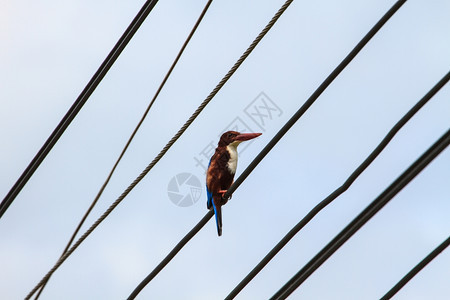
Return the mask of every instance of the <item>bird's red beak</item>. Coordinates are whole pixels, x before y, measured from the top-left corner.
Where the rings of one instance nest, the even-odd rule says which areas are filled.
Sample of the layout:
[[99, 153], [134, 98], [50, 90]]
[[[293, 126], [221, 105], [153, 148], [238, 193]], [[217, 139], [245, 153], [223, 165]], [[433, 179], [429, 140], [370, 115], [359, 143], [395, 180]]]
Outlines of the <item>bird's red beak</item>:
[[236, 136], [235, 140], [238, 141], [246, 141], [257, 137], [263, 134], [261, 133], [243, 133]]

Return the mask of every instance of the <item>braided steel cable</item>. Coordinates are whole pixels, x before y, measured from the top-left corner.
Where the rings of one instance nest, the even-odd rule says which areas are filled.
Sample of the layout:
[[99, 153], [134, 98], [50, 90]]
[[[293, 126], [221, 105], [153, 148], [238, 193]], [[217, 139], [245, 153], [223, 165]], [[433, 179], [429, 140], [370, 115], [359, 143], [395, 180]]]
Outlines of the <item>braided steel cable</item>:
[[244, 61], [256, 47], [263, 38], [272, 27], [287, 8], [294, 0], [287, 0], [284, 4], [241, 56], [213, 90], [194, 112], [191, 116], [154, 159], [110, 206], [73, 245], [64, 255], [62, 255], [52, 268], [48, 272], [30, 292], [25, 298], [28, 299], [35, 293], [37, 289], [43, 285], [48, 279], [61, 265], [78, 247], [96, 228], [122, 201], [131, 191], [161, 159], [171, 147], [186, 130], [198, 116], [207, 105], [231, 77]]
[[398, 10], [407, 0], [398, 0], [386, 13], [370, 30], [352, 50], [322, 83], [302, 106], [278, 132], [258, 155], [249, 165], [223, 196], [225, 199], [232, 195], [232, 194], [240, 185], [267, 154], [310, 107], [325, 90], [347, 66], [356, 56], [371, 39], [382, 27]]
[[[278, 142], [284, 135], [309, 108], [323, 92], [353, 59], [388, 20], [407, 0], [401, 0], [396, 3], [375, 25], [324, 81], [309, 98], [291, 118], [278, 132], [274, 137], [264, 148], [236, 180], [223, 196], [224, 198], [228, 198], [240, 185], [268, 153]], [[142, 282], [136, 288], [129, 297], [128, 299], [132, 299], [166, 266], [193, 236], [198, 233], [205, 224], [211, 219], [214, 214], [212, 211], [208, 211], [205, 215], [199, 222], [174, 248]]]
[[[93, 209], [98, 201], [113, 175], [117, 167], [135, 136], [140, 128], [154, 103], [171, 74], [179, 60], [184, 51], [194, 34], [201, 22], [209, 7], [213, 0], [208, 0], [204, 8], [192, 29], [178, 53], [176, 57], [161, 83], [141, 118], [137, 125], [130, 136], [127, 142], [119, 156], [113, 166], [109, 174], [100, 189], [96, 196], [85, 213], [72, 235], [61, 255], [67, 252], [77, 235], [82, 226]], [[37, 300], [45, 287], [48, 281], [48, 279], [42, 286], [34, 299]]]
[[115, 62], [129, 42], [159, 0], [147, 0], [121, 37], [120, 38], [81, 93], [41, 148], [3, 200], [0, 204], [0, 218], [1, 218], [34, 173], [73, 120]]

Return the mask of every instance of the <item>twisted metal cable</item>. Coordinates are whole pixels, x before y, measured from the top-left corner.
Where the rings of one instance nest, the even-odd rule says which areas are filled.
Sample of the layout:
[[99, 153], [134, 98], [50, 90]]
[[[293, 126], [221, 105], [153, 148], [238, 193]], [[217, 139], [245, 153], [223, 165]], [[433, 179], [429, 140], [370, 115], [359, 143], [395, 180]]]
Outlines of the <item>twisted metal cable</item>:
[[48, 279], [61, 265], [78, 247], [96, 228], [122, 201], [131, 191], [146, 175], [159, 161], [166, 153], [170, 148], [186, 130], [198, 116], [207, 105], [220, 90], [254, 49], [272, 27], [287, 8], [294, 0], [287, 0], [274, 16], [271, 20], [236, 62], [233, 66], [191, 116], [154, 159], [111, 205], [79, 239], [74, 243], [72, 247], [65, 252], [50, 270], [31, 291], [26, 297], [25, 299], [29, 299], [36, 291], [40, 287], [45, 283]]
[[400, 8], [407, 0], [398, 0], [382, 17], [357, 44], [351, 51], [341, 62], [328, 76], [300, 108], [285, 124], [257, 156], [248, 166], [240, 176], [236, 179], [232, 185], [222, 197], [226, 198], [230, 197], [232, 194], [256, 167], [260, 162], [303, 115], [337, 77], [358, 54], [384, 25]]
[[133, 20], [95, 73], [71, 107], [46, 141], [3, 200], [0, 204], [0, 219], [9, 207], [48, 154], [81, 109], [120, 55], [156, 4], [159, 0], [147, 0]]
[[[285, 124], [265, 147], [260, 152], [237, 179], [233, 183], [224, 195], [224, 198], [228, 198], [243, 182], [262, 160], [290, 129], [319, 97], [323, 92], [356, 56], [362, 49], [390, 18], [407, 0], [399, 0], [374, 26], [331, 73], [292, 117]], [[129, 297], [129, 300], [134, 299], [139, 292], [163, 269], [184, 246], [213, 216], [213, 211], [208, 211], [202, 219], [198, 223], [174, 248], [140, 284], [136, 288]], [[247, 283], [233, 290], [231, 294], [226, 297], [232, 300]], [[251, 280], [254, 277], [245, 279]]]
[[[192, 29], [178, 53], [172, 64], [161, 83], [141, 118], [137, 125], [130, 136], [127, 142], [119, 156], [113, 166], [109, 174], [100, 189], [96, 196], [85, 213], [72, 235], [61, 255], [64, 255], [68, 250], [72, 244], [82, 226], [93, 209], [98, 201], [113, 175], [117, 167], [124, 155], [128, 148], [147, 116], [150, 110], [175, 67], [187, 46], [201, 22], [209, 7], [213, 0], [208, 0], [204, 8]], [[46, 285], [48, 281], [48, 279], [42, 286], [35, 298], [35, 300], [39, 299], [40, 296]]]

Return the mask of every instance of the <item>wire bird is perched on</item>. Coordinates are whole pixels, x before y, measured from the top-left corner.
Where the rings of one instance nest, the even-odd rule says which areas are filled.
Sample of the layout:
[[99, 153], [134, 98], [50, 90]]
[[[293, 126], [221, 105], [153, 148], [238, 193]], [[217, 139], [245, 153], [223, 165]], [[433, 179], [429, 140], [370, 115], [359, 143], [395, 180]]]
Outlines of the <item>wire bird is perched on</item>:
[[231, 185], [236, 172], [238, 156], [237, 147], [240, 143], [260, 136], [263, 133], [241, 133], [234, 131], [229, 131], [224, 133], [221, 137], [215, 152], [210, 161], [207, 172], [206, 180], [207, 198], [207, 209], [214, 209], [218, 233], [220, 237], [222, 233], [222, 225], [221, 206], [225, 204], [228, 199], [224, 199], [223, 196]]

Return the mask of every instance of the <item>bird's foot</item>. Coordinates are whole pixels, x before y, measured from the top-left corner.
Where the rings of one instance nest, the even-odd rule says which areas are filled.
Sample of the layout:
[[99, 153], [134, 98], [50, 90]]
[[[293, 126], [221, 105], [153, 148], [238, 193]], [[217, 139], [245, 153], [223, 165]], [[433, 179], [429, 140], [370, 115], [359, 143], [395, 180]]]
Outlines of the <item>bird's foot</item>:
[[232, 197], [231, 194], [228, 198], [224, 198], [224, 196], [227, 191], [228, 190], [219, 190], [218, 193], [221, 194], [222, 204], [223, 205], [227, 203]]

